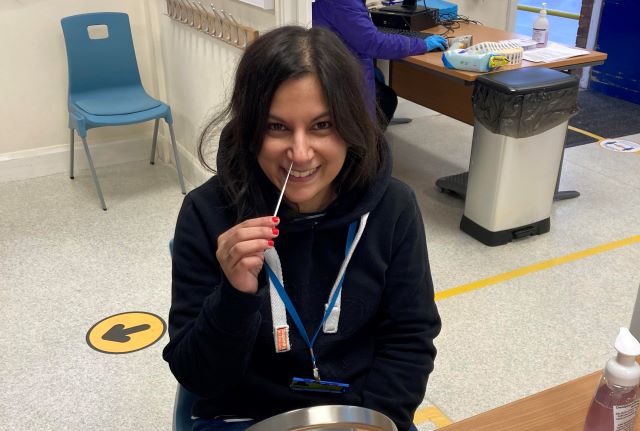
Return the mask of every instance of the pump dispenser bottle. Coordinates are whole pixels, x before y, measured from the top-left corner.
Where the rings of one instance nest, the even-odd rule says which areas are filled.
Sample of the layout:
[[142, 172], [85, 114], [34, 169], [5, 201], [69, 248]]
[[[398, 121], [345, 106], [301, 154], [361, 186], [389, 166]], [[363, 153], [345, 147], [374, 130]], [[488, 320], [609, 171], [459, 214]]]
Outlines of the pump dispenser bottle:
[[549, 21], [547, 17], [546, 3], [542, 3], [542, 7], [536, 20], [534, 21], [532, 39], [537, 42], [536, 47], [538, 48], [547, 46], [549, 30]]
[[636, 358], [640, 353], [640, 344], [627, 328], [621, 328], [615, 342], [615, 348], [618, 352], [616, 357], [609, 359], [606, 364], [603, 375], [600, 381], [595, 395], [587, 414], [584, 431], [620, 431], [633, 430], [639, 403], [640, 403], [638, 386], [640, 382], [640, 365], [636, 362]]

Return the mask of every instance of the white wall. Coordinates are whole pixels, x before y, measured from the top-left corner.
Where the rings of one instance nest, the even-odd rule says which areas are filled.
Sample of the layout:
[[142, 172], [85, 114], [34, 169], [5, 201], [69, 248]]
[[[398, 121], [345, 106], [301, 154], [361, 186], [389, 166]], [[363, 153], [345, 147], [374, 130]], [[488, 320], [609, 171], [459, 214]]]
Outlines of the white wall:
[[[146, 20], [142, 2], [121, 0], [94, 0], [89, 2], [80, 0], [1, 0], [0, 5], [0, 50], [2, 57], [0, 69], [0, 164], [0, 180], [40, 175], [38, 171], [11, 172], [6, 166], [6, 161], [46, 154], [60, 153], [68, 144], [69, 138], [66, 103], [67, 93], [67, 75], [66, 54], [60, 21], [63, 17], [80, 13], [100, 11], [121, 11], [129, 14], [142, 79], [151, 94], [158, 87], [150, 62], [150, 54], [147, 43]], [[138, 140], [153, 127], [137, 125], [118, 128], [94, 129], [89, 132], [90, 142], [114, 142], [122, 144]], [[51, 166], [43, 167], [42, 174], [52, 173]], [[53, 171], [58, 172], [66, 169], [66, 164]]]
[[510, 29], [510, 21], [514, 20], [509, 16], [515, 13], [516, 0], [450, 0], [454, 3], [458, 5], [458, 13], [471, 19], [479, 21], [484, 25], [505, 30]]
[[[165, 7], [165, 0], [150, 0], [150, 12], [152, 19], [157, 22], [159, 38], [154, 39], [161, 58], [158, 68], [162, 71], [166, 97], [171, 105], [174, 116], [174, 126], [186, 177], [194, 184], [200, 184], [207, 174], [199, 168], [196, 153], [198, 136], [205, 123], [227, 99], [236, 65], [243, 51], [164, 15]], [[276, 26], [276, 11], [268, 11], [231, 0], [218, 0], [213, 2], [216, 7], [232, 14], [237, 21], [260, 31], [265, 31]], [[162, 151], [162, 157], [169, 158], [168, 146], [164, 145]]]
[[[148, 0], [152, 27], [158, 26], [159, 30], [153, 39], [162, 60], [159, 69], [162, 73], [160, 80], [166, 90], [166, 98], [171, 105], [174, 115], [176, 136], [180, 149], [180, 155], [185, 175], [193, 184], [199, 184], [210, 175], [201, 168], [196, 156], [198, 137], [203, 127], [224, 104], [230, 95], [236, 65], [243, 51], [183, 24], [175, 21], [164, 15], [165, 7], [165, 0]], [[275, 10], [265, 10], [233, 0], [214, 0], [214, 6], [232, 14], [236, 20], [261, 32], [286, 24], [309, 25], [311, 20], [311, 0], [275, 0]], [[172, 157], [165, 144], [161, 149], [161, 156], [166, 159]], [[210, 162], [214, 166], [216, 146], [212, 144]]]
[[[98, 11], [117, 11], [129, 14], [140, 73], [147, 93], [171, 105], [178, 144], [181, 148], [185, 173], [192, 183], [199, 183], [194, 155], [200, 127], [215, 107], [223, 102], [241, 51], [167, 17], [165, 0], [0, 0], [0, 50], [3, 59], [0, 63], [0, 182], [67, 171], [68, 162], [67, 89], [67, 74], [66, 55], [60, 21], [65, 16]], [[98, 166], [148, 158], [153, 123], [138, 125], [92, 129], [88, 133], [89, 146], [96, 147], [94, 162]], [[287, 23], [310, 23], [310, 0], [276, 0], [274, 10], [269, 11], [234, 0], [212, 0], [215, 6], [233, 14], [238, 21], [262, 31]], [[78, 170], [86, 166], [81, 148], [76, 144], [76, 162]], [[161, 130], [160, 155], [168, 161], [166, 140]]]

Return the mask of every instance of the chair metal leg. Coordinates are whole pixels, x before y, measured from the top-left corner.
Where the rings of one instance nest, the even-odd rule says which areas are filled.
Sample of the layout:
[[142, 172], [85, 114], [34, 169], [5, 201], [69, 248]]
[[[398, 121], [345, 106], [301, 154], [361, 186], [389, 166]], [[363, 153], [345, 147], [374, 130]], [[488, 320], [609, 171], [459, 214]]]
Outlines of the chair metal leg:
[[179, 160], [178, 152], [175, 137], [174, 130], [172, 124], [168, 123], [169, 127], [170, 135], [174, 154], [174, 158], [176, 166], [179, 181], [181, 188], [182, 194], [186, 194], [186, 192]]
[[74, 129], [70, 129], [70, 172], [69, 174], [71, 179], [74, 179]]
[[101, 203], [102, 209], [106, 211], [107, 209], [103, 196], [94, 166], [89, 150], [87, 143], [86, 138], [82, 137], [82, 140], [85, 151], [90, 168], [95, 186], [96, 186], [97, 193]]
[[155, 160], [154, 162], [155, 157], [157, 140], [158, 131], [159, 123], [159, 119], [155, 119], [153, 138], [150, 159], [150, 164], [154, 166]]

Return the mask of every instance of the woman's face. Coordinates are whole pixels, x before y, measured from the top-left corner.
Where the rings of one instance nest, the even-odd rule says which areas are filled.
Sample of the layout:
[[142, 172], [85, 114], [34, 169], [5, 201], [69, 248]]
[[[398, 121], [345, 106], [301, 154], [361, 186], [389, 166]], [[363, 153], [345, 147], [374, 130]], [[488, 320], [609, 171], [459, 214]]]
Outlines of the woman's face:
[[298, 211], [304, 213], [321, 211], [329, 205], [335, 197], [332, 184], [344, 164], [347, 152], [347, 146], [334, 128], [327, 104], [322, 93], [321, 85], [315, 75], [309, 74], [300, 78], [290, 79], [281, 84], [274, 95], [270, 109], [266, 134], [257, 159], [260, 166], [268, 178], [278, 189], [282, 187], [292, 161], [293, 165], [284, 196], [285, 200], [297, 207]]

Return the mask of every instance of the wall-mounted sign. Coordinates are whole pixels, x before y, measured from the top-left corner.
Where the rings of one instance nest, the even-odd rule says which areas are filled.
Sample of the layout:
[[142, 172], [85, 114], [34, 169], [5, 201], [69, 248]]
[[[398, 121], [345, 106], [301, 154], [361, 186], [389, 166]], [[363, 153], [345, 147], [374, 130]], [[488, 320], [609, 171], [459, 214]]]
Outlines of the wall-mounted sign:
[[117, 354], [122, 353], [128, 353], [143, 349], [157, 342], [164, 334], [166, 330], [166, 324], [163, 319], [154, 314], [145, 312], [136, 311], [117, 314], [106, 318], [93, 325], [86, 335], [86, 340], [90, 347], [100, 352]]
[[273, 10], [274, 6], [275, 0], [240, 0], [241, 2], [249, 4], [260, 7], [260, 8], [268, 10]]

